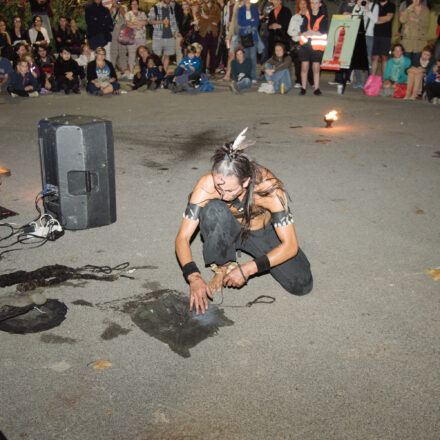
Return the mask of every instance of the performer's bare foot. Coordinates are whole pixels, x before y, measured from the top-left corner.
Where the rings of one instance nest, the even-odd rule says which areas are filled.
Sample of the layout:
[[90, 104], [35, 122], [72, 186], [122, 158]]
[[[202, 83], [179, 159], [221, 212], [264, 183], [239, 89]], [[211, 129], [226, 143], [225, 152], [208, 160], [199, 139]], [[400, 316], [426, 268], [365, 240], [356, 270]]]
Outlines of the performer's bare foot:
[[223, 270], [222, 271], [216, 272], [214, 276], [209, 283], [209, 287], [210, 287], [212, 291], [221, 291], [223, 286], [223, 278], [225, 277], [226, 273], [226, 268], [228, 267], [224, 266], [226, 267], [222, 267], [218, 268]]

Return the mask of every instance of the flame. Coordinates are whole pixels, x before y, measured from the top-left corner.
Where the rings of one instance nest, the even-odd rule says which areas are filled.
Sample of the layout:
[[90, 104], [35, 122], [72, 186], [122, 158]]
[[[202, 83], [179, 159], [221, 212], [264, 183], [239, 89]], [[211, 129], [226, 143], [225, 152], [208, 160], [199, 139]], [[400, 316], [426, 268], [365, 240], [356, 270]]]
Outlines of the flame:
[[325, 120], [331, 120], [335, 121], [338, 120], [338, 112], [335, 110], [333, 110], [331, 111], [325, 115]]

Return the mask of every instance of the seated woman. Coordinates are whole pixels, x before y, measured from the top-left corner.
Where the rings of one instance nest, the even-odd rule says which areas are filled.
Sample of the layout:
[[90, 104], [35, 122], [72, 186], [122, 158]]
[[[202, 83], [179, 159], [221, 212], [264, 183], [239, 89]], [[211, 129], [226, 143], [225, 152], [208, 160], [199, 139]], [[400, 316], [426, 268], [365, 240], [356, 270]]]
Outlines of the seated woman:
[[[136, 90], [144, 86], [148, 89], [146, 73], [148, 68], [149, 59], [153, 61], [153, 62], [150, 61], [150, 69], [152, 63], [154, 67], [156, 67], [158, 71], [158, 75], [156, 77], [160, 76], [160, 80], [163, 78], [164, 74], [163, 64], [158, 56], [152, 54], [148, 48], [144, 45], [142, 45], [137, 48], [136, 54], [140, 68], [140, 72], [136, 73], [133, 78], [132, 82], [128, 83], [128, 85], [132, 90]], [[157, 84], [158, 87], [160, 85], [160, 81]]]
[[421, 57], [414, 59], [410, 67], [407, 72], [408, 77], [407, 84], [407, 90], [406, 95], [404, 99], [414, 100], [418, 97], [421, 97], [422, 93], [423, 83], [426, 76], [430, 71], [432, 67], [435, 63], [435, 61], [432, 57], [432, 49], [429, 45], [422, 49]]
[[30, 45], [29, 47], [27, 43], [17, 43], [14, 47], [13, 59], [12, 60], [14, 69], [16, 68], [18, 63], [23, 56], [27, 53], [31, 51]]
[[95, 59], [95, 55], [90, 46], [88, 43], [84, 43], [81, 47], [81, 54], [76, 61], [77, 61], [78, 64], [80, 68], [80, 72], [79, 74], [82, 81], [86, 80], [87, 65], [92, 61]]
[[40, 72], [40, 76], [39, 80], [41, 89], [39, 93], [45, 94], [51, 92], [55, 92], [58, 90], [54, 74], [54, 70], [55, 60], [53, 56], [48, 53], [48, 48], [44, 46], [38, 46], [37, 52], [36, 63]]
[[29, 29], [28, 34], [28, 40], [32, 46], [36, 47], [40, 45], [48, 46], [50, 43], [50, 39], [47, 31], [42, 25], [42, 18], [38, 15], [33, 18], [33, 26]]
[[396, 44], [393, 49], [392, 53], [393, 57], [389, 59], [386, 65], [385, 74], [383, 78], [383, 83], [381, 93], [382, 96], [392, 96], [397, 85], [398, 84], [407, 84], [407, 71], [411, 64], [411, 60], [403, 55], [404, 49], [401, 44]]
[[13, 26], [10, 32], [11, 43], [13, 46], [16, 41], [24, 41], [26, 42], [28, 37], [23, 27], [23, 24], [21, 19], [20, 16], [14, 16], [13, 19]]
[[426, 79], [426, 91], [427, 97], [429, 102], [435, 104], [440, 104], [440, 59], [437, 59], [436, 63], [432, 67]]
[[84, 43], [86, 39], [85, 32], [78, 28], [76, 21], [74, 18], [70, 19], [70, 23], [69, 38], [70, 42], [68, 46], [72, 55], [81, 55], [81, 48]]
[[265, 66], [265, 76], [267, 83], [263, 83], [257, 91], [269, 94], [273, 94], [281, 91], [281, 85], [284, 84], [284, 92], [286, 92], [292, 88], [292, 85], [290, 73], [292, 62], [291, 57], [285, 53], [285, 49], [283, 43], [276, 43], [274, 49], [274, 54], [267, 62]]
[[11, 39], [9, 33], [7, 32], [6, 23], [4, 20], [0, 20], [0, 53], [3, 53], [3, 57], [4, 56], [8, 58], [10, 57], [11, 44]]
[[241, 90], [252, 87], [252, 81], [251, 77], [252, 73], [252, 62], [249, 58], [245, 58], [245, 53], [242, 47], [239, 46], [235, 48], [235, 54], [234, 58], [231, 62], [231, 77], [232, 79], [230, 87], [232, 92], [236, 94], [240, 93]]
[[97, 47], [95, 51], [95, 60], [90, 62], [87, 67], [87, 78], [88, 82], [87, 87], [87, 91], [91, 94], [98, 96], [102, 96], [108, 94], [119, 94], [120, 85], [119, 85], [114, 67], [110, 61], [106, 60], [106, 50], [102, 47]]
[[56, 46], [57, 53], [61, 53], [61, 51], [64, 47], [68, 47], [71, 43], [68, 22], [68, 18], [60, 14], [58, 22], [58, 26], [54, 32], [54, 35]]
[[76, 94], [80, 94], [79, 85], [79, 76], [80, 68], [76, 61], [72, 59], [69, 49], [66, 47], [62, 48], [59, 56], [56, 61], [55, 65], [54, 70], [57, 86], [59, 90], [64, 90], [66, 96], [72, 92]]

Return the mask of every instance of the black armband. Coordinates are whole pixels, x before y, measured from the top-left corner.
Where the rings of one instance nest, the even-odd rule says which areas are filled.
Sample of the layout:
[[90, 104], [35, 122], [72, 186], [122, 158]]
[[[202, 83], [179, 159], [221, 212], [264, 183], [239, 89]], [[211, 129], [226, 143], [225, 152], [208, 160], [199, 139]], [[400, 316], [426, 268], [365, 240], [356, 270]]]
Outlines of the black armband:
[[190, 219], [195, 221], [199, 221], [199, 217], [202, 207], [192, 203], [188, 202], [186, 209], [183, 215], [184, 218]]
[[257, 268], [257, 272], [258, 274], [266, 272], [270, 270], [270, 262], [268, 257], [266, 256], [268, 255], [264, 255], [254, 259], [255, 264], [256, 262]]
[[182, 269], [183, 275], [187, 282], [189, 282], [188, 278], [191, 274], [196, 273], [200, 273], [200, 272], [196, 264], [192, 261], [183, 266]]
[[292, 214], [289, 207], [288, 206], [286, 210], [273, 213], [271, 213], [271, 222], [275, 228], [289, 225], [294, 223], [293, 215]]

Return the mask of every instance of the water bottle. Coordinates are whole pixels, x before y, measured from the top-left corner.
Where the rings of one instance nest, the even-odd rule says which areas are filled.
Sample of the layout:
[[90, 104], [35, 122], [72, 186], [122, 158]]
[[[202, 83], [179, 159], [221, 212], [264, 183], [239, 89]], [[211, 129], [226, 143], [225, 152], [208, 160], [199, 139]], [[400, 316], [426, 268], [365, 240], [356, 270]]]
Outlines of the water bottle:
[[281, 84], [280, 90], [281, 94], [284, 94], [285, 92], [285, 85], [286, 84], [282, 83]]

